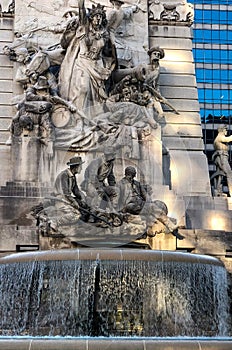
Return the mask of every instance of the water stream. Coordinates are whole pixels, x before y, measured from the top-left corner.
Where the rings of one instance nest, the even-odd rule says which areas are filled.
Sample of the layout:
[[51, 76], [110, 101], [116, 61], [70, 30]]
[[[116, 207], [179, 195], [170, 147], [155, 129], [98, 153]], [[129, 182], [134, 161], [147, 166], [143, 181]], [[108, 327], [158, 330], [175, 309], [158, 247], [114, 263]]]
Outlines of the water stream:
[[116, 336], [127, 337], [174, 337], [178, 336], [199, 337], [205, 337], [226, 336], [228, 315], [227, 279], [225, 267], [212, 264], [208, 264], [172, 261], [95, 260], [58, 260], [17, 262], [0, 265], [0, 327], [2, 336], [75, 336], [112, 337]]

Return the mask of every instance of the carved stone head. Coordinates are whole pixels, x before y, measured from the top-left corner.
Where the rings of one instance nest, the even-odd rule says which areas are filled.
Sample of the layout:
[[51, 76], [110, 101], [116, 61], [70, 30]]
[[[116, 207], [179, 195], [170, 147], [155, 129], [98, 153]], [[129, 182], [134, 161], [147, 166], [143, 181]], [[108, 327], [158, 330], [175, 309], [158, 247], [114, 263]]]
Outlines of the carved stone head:
[[152, 53], [157, 53], [155, 52], [159, 53], [159, 59], [160, 59], [164, 58], [165, 54], [163, 49], [157, 46], [153, 46], [155, 47], [151, 47], [148, 51], [149, 52], [147, 52], [150, 57], [151, 57]]
[[136, 169], [134, 167], [130, 166], [129, 166], [125, 168], [125, 176], [127, 177], [134, 178], [136, 175]]
[[[101, 26], [105, 27], [107, 23], [106, 15], [106, 11], [104, 10], [104, 6], [103, 6], [98, 3], [97, 6], [94, 5], [93, 4], [91, 9], [89, 9], [89, 20], [92, 24], [96, 17], [98, 17], [98, 25]], [[100, 20], [100, 16], [101, 18], [101, 22], [99, 22]]]
[[115, 159], [116, 155], [116, 151], [114, 147], [108, 146], [110, 147], [106, 147], [106, 149], [104, 151], [104, 156], [106, 160], [107, 161], [111, 161]]
[[47, 78], [44, 76], [39, 76], [37, 82], [34, 86], [35, 89], [38, 90], [45, 90], [49, 89], [49, 86]]
[[228, 126], [227, 125], [223, 125], [221, 126], [217, 129], [218, 131], [218, 133], [222, 133], [226, 134], [228, 130]]
[[74, 166], [83, 164], [84, 162], [81, 157], [77, 156], [78, 157], [74, 157], [70, 158], [69, 162], [66, 164], [69, 166]]

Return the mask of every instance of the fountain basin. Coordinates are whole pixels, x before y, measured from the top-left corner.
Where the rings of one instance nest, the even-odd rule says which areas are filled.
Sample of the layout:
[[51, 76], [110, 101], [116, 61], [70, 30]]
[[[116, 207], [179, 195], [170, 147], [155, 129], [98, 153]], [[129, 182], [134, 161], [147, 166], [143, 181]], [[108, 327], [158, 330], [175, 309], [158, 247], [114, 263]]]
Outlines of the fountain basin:
[[69, 260], [117, 260], [151, 261], [174, 262], [179, 262], [207, 264], [219, 266], [224, 266], [222, 262], [216, 258], [210, 256], [177, 252], [167, 251], [160, 251], [136, 249], [84, 249], [60, 250], [38, 251], [34, 252], [18, 253], [5, 256], [0, 259], [0, 264], [27, 262], [40, 261], [49, 261], [60, 260], [64, 261]]
[[106, 339], [95, 339], [91, 338], [87, 339], [61, 339], [57, 338], [49, 339], [0, 339], [0, 348], [6, 350], [78, 350], [132, 350], [231, 350], [232, 346], [232, 339], [184, 339], [142, 339], [134, 340], [125, 338], [120, 340], [118, 338]]
[[[124, 249], [79, 249], [73, 250], [47, 251], [13, 254], [0, 259], [0, 292], [1, 296], [0, 321], [1, 336], [22, 336], [101, 337], [131, 337], [131, 341], [135, 337], [223, 337], [228, 335], [227, 324], [228, 313], [227, 296], [227, 276], [222, 262], [213, 257], [177, 252]], [[80, 337], [76, 342], [82, 341]], [[32, 339], [32, 343], [38, 340]]]

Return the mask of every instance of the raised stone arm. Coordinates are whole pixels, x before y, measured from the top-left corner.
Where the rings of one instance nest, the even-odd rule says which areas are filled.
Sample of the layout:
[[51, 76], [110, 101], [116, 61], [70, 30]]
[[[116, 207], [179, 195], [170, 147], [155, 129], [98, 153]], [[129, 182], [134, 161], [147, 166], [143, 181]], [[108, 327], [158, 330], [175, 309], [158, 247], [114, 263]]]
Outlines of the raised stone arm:
[[226, 136], [227, 132], [227, 126], [223, 126], [223, 127], [218, 128], [218, 134], [214, 141], [214, 147], [216, 151], [228, 151], [228, 143], [232, 142], [232, 135], [230, 136]]
[[56, 96], [51, 96], [50, 98], [51, 102], [55, 103], [56, 104], [60, 104], [66, 106], [70, 111], [74, 113], [75, 111], [76, 113], [76, 108], [71, 102], [64, 99], [59, 96], [55, 95]]
[[215, 141], [215, 146], [220, 148], [217, 149], [220, 149], [221, 143], [228, 143], [232, 142], [232, 135], [230, 136], [220, 135], [220, 136], [216, 142]]
[[86, 23], [86, 18], [87, 20], [86, 13], [85, 2], [84, 0], [80, 0], [78, 1], [79, 9], [79, 20], [81, 25], [87, 24]]

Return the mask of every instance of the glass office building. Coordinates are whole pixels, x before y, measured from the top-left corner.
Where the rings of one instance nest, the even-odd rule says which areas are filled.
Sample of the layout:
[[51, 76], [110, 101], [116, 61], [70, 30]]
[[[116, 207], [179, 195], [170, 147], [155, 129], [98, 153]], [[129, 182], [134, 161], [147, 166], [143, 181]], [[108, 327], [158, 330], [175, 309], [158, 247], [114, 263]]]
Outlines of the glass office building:
[[[217, 129], [219, 125], [223, 123], [229, 125], [229, 130], [232, 130], [232, 108], [231, 104], [232, 88], [232, 0], [189, 0], [194, 6], [195, 12], [195, 16], [193, 28], [193, 51], [195, 62], [197, 83], [198, 89], [201, 116], [206, 153], [208, 158], [210, 173], [214, 172], [214, 166], [211, 159], [213, 152], [213, 141], [217, 134]], [[232, 161], [232, 153], [230, 149], [230, 161]]]

